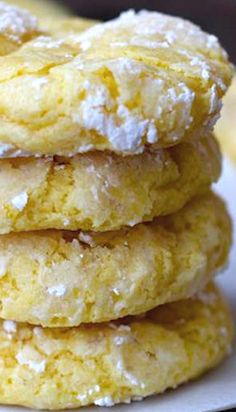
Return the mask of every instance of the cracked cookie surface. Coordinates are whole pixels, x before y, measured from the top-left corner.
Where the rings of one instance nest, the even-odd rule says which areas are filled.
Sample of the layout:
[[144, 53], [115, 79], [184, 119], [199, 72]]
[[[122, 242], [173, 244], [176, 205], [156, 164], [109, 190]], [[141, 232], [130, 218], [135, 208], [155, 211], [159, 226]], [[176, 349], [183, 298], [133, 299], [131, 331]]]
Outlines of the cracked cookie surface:
[[107, 321], [128, 315], [140, 314], [161, 304], [189, 297], [205, 285], [226, 263], [231, 243], [231, 223], [223, 202], [213, 194], [210, 193], [194, 200], [177, 213], [169, 216], [157, 219], [148, 224], [139, 224], [132, 228], [113, 232], [102, 233], [86, 232], [43, 231], [4, 235], [0, 236], [0, 317], [8, 319], [51, 327], [60, 326], [75, 326], [83, 323]]
[[56, 42], [49, 37], [34, 39], [3, 59], [0, 69], [0, 150], [4, 158], [15, 152], [15, 155], [38, 154], [71, 156], [79, 152], [107, 149], [122, 154], [136, 154], [142, 152], [146, 146], [161, 147], [171, 146], [211, 129], [219, 113], [222, 98], [232, 78], [232, 68], [225, 53], [214, 36], [206, 34], [193, 24], [182, 19], [153, 12], [144, 11], [137, 14], [131, 11], [121, 15], [118, 19], [97, 25], [80, 34], [75, 34], [69, 39], [67, 35]]
[[14, 232], [44, 229], [89, 230], [98, 231], [117, 230], [125, 225], [131, 226], [144, 221], [149, 221], [157, 216], [170, 214], [180, 209], [193, 197], [204, 192], [218, 179], [221, 168], [221, 158], [217, 141], [210, 135], [209, 137], [178, 145], [172, 148], [131, 156], [122, 157], [108, 153], [96, 152], [89, 154], [78, 155], [72, 158], [37, 159], [33, 158], [0, 159], [0, 234]]
[[216, 365], [230, 352], [233, 330], [232, 320], [226, 304], [215, 286], [211, 285], [189, 300], [165, 305], [145, 314], [141, 317], [131, 317], [115, 322], [105, 324], [84, 326], [68, 329], [44, 329], [8, 321], [0, 322], [0, 403], [5, 404], [24, 405], [32, 408], [55, 409], [78, 407], [90, 404], [102, 406], [111, 406], [117, 403], [139, 400], [144, 397], [165, 391], [200, 375]]

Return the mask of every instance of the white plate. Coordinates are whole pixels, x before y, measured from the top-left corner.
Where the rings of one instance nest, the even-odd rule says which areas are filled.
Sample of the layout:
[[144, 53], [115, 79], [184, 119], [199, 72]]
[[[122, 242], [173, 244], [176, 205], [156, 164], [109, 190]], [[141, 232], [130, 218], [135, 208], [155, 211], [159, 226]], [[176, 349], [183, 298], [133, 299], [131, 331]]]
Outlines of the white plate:
[[[141, 402], [137, 402], [130, 405], [126, 405], [114, 407], [109, 410], [116, 412], [204, 412], [222, 411], [236, 406], [236, 343], [233, 349], [232, 355], [217, 369], [209, 373], [204, 377], [194, 382], [185, 385], [173, 391], [169, 391], [162, 395], [156, 397], [152, 397]], [[227, 161], [225, 161], [223, 175], [220, 181], [216, 186], [216, 190], [226, 199], [236, 227], [236, 169]], [[228, 270], [223, 275], [219, 277], [218, 282], [224, 290], [231, 304], [236, 324], [236, 242], [231, 253], [230, 264]], [[0, 407], [0, 412], [27, 412], [24, 408]], [[92, 407], [90, 408], [80, 409], [80, 412], [84, 411], [89, 412], [108, 412], [107, 408]]]

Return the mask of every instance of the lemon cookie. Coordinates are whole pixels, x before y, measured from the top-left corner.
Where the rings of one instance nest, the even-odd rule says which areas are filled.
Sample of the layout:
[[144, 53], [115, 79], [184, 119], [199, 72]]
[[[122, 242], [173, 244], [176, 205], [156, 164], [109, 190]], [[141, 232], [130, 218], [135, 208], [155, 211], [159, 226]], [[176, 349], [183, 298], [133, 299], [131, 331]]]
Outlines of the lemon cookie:
[[48, 231], [4, 235], [0, 237], [0, 314], [2, 318], [46, 326], [76, 326], [82, 323], [107, 321], [128, 315], [138, 314], [164, 303], [189, 297], [206, 284], [209, 279], [226, 264], [231, 240], [231, 223], [222, 201], [211, 193], [193, 201], [178, 213], [170, 216], [158, 219], [151, 223], [138, 225], [131, 229], [125, 229], [115, 232], [100, 233]]
[[[142, 152], [146, 145], [161, 147], [171, 146], [211, 128], [219, 113], [222, 98], [230, 82], [232, 75], [232, 69], [225, 52], [220, 46], [216, 38], [201, 31], [197, 26], [184, 20], [153, 12], [141, 12], [137, 14], [131, 11], [121, 15], [118, 19], [107, 23], [101, 23], [78, 35], [74, 34], [71, 39], [71, 46], [76, 53], [70, 53], [64, 48], [62, 39], [55, 43], [48, 37], [43, 43], [37, 39], [27, 43], [12, 55], [5, 57], [0, 66], [0, 152], [6, 157], [14, 152], [23, 156], [27, 153], [38, 154], [71, 156], [79, 152], [108, 149], [120, 153], [129, 154]], [[57, 60], [58, 52], [61, 58]]]
[[106, 324], [82, 326], [78, 328], [64, 329], [47, 329], [6, 321], [0, 323], [0, 400], [1, 404], [23, 405], [28, 407], [40, 409], [61, 409], [78, 407], [90, 404], [109, 406], [123, 402], [128, 403], [132, 400], [140, 400], [144, 397], [165, 391], [200, 375], [218, 364], [230, 351], [233, 332], [233, 324], [226, 304], [215, 287], [211, 285], [191, 299], [163, 306], [140, 317], [133, 317], [116, 322]]
[[37, 22], [36, 18], [26, 11], [19, 8], [10, 6], [0, 1], [0, 56], [6, 55], [12, 52], [18, 48], [24, 43], [30, 40], [37, 35], [39, 35], [39, 31]]
[[25, 159], [0, 159], [0, 234], [7, 233], [13, 231], [23, 231], [43, 229], [92, 230], [97, 231], [116, 230], [125, 225], [132, 226], [140, 222], [152, 220], [156, 216], [168, 214], [178, 210], [195, 195], [204, 192], [219, 177], [221, 166], [221, 159], [218, 145], [213, 136], [193, 142], [184, 143], [175, 147], [134, 156], [121, 157], [102, 152], [80, 155], [71, 158], [37, 159], [33, 158]]
[[224, 99], [223, 104], [222, 116], [216, 125], [215, 130], [216, 135], [219, 140], [223, 150], [227, 155], [231, 157], [234, 162], [236, 162], [236, 76], [235, 76], [232, 84]]

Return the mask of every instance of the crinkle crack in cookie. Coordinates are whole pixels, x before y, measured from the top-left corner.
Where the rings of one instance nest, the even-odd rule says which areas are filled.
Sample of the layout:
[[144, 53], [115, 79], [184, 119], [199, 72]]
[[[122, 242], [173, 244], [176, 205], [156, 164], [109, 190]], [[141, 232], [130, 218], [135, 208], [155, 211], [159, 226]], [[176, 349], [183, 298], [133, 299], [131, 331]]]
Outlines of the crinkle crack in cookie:
[[214, 137], [210, 136], [197, 141], [181, 144], [169, 149], [132, 156], [123, 157], [100, 152], [95, 152], [90, 154], [78, 155], [72, 158], [36, 159], [0, 159], [0, 234], [7, 233], [13, 231], [23, 231], [43, 229], [92, 230], [97, 231], [116, 230], [124, 226], [133, 226], [140, 222], [152, 220], [156, 216], [173, 213], [178, 210], [197, 194], [205, 192], [213, 182], [218, 179], [221, 167], [221, 159], [218, 145]]
[[116, 232], [99, 233], [48, 231], [5, 235], [0, 237], [0, 314], [2, 318], [53, 327], [58, 326], [75, 326], [83, 323], [107, 321], [128, 315], [138, 314], [164, 303], [189, 297], [205, 285], [212, 276], [226, 264], [231, 242], [231, 222], [222, 201], [212, 194], [197, 199], [176, 214], [155, 221], [149, 224], [140, 224], [131, 229], [126, 229]]
[[223, 150], [227, 155], [231, 157], [236, 164], [236, 74], [235, 76], [232, 85], [227, 93], [223, 102], [224, 103], [222, 112], [222, 116], [218, 122], [215, 129], [215, 133], [221, 145]]
[[[2, 156], [6, 157], [14, 152], [23, 156], [25, 153], [68, 156], [94, 149], [102, 150], [107, 149], [124, 154], [141, 153], [147, 144], [159, 147], [171, 146], [211, 128], [219, 112], [222, 98], [232, 77], [232, 68], [224, 51], [220, 46], [216, 38], [203, 32], [195, 25], [181, 19], [153, 12], [144, 11], [137, 14], [131, 11], [110, 22], [97, 25], [81, 34], [71, 36], [71, 48], [77, 53], [70, 53], [65, 48], [61, 49], [62, 39], [54, 44], [49, 37], [43, 44], [37, 39], [27, 43], [12, 55], [0, 60], [0, 139]], [[61, 50], [61, 60], [56, 59]]]
[[37, 35], [39, 35], [39, 31], [36, 18], [26, 11], [21, 9], [17, 7], [10, 6], [0, 1], [0, 56], [6, 55], [12, 52], [18, 48], [24, 43], [30, 40]]
[[90, 404], [109, 406], [123, 402], [128, 403], [132, 400], [140, 400], [144, 397], [165, 391], [200, 375], [218, 364], [230, 351], [233, 332], [232, 320], [226, 304], [215, 287], [211, 285], [191, 299], [163, 306], [140, 317], [132, 317], [116, 322], [106, 324], [82, 326], [78, 328], [66, 329], [44, 329], [23, 324], [18, 324], [8, 321], [0, 322], [0, 403], [5, 404], [15, 404], [41, 409], [58, 409], [78, 407]]

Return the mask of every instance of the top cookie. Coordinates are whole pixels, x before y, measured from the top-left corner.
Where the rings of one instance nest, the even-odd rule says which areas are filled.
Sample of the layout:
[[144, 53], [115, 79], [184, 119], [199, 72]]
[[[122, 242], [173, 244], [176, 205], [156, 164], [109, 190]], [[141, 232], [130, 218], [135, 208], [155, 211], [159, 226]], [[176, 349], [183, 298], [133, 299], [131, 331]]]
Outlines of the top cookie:
[[110, 150], [121, 154], [141, 153], [147, 144], [158, 148], [170, 146], [212, 127], [219, 113], [222, 98], [232, 77], [232, 68], [228, 61], [226, 53], [220, 46], [216, 38], [203, 32], [200, 28], [184, 20], [154, 12], [143, 11], [136, 14], [130, 11], [121, 15], [118, 19], [97, 25], [81, 34], [74, 34], [53, 42], [50, 38], [38, 38], [29, 42], [14, 53], [4, 58], [0, 65], [0, 108], [1, 112], [0, 127], [0, 150], [3, 158], [12, 155], [57, 155], [71, 156], [76, 153], [94, 150]]

